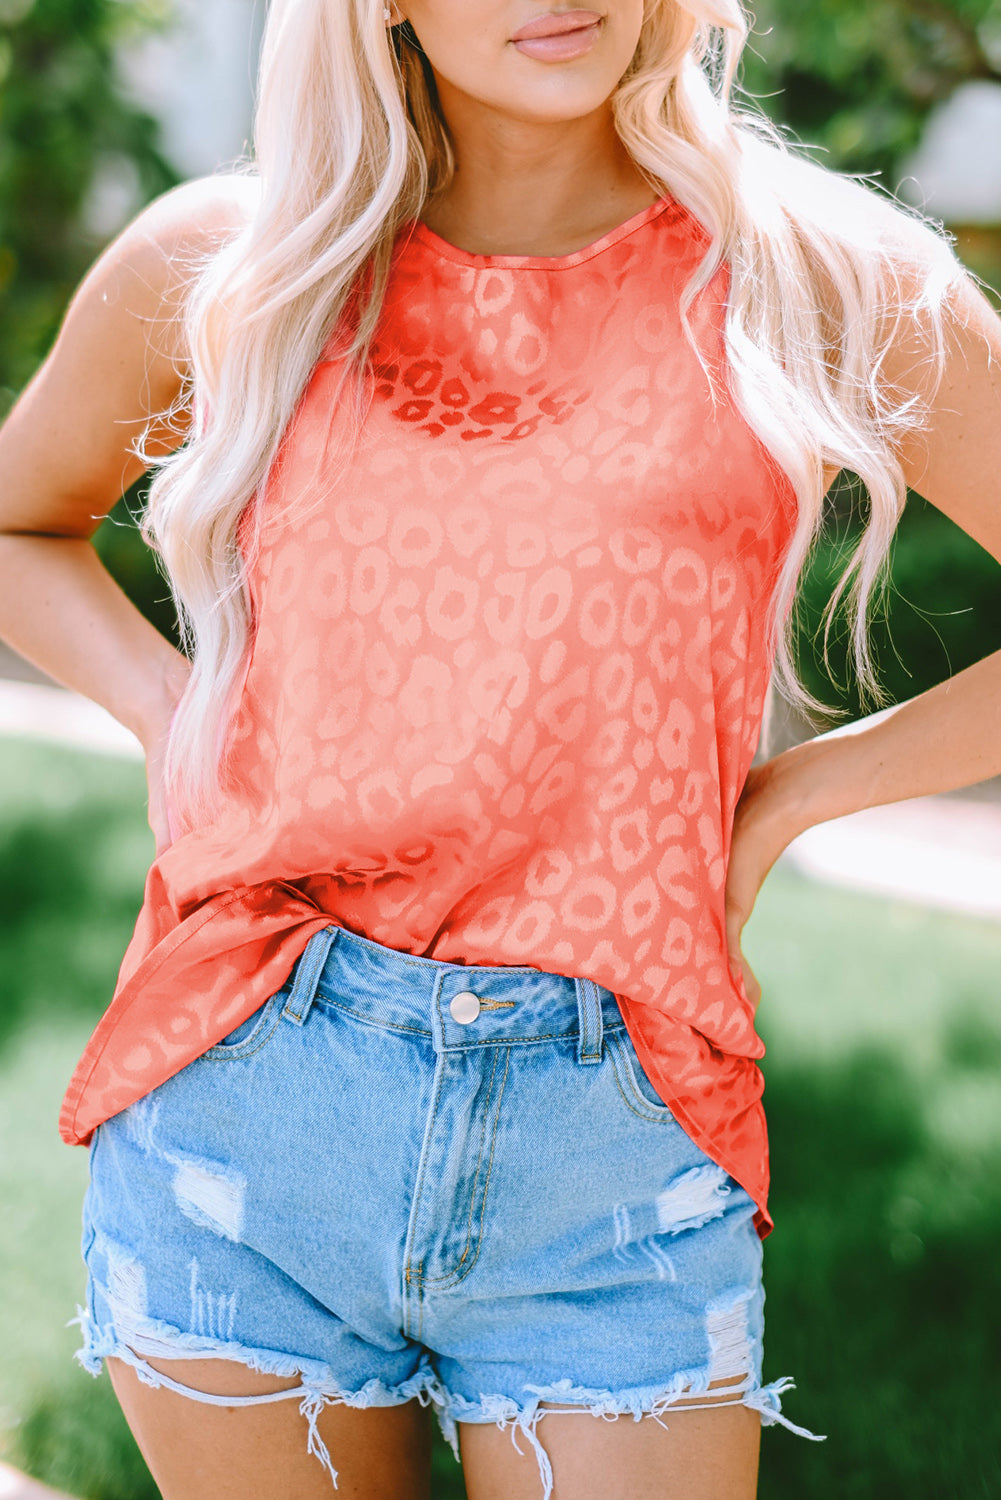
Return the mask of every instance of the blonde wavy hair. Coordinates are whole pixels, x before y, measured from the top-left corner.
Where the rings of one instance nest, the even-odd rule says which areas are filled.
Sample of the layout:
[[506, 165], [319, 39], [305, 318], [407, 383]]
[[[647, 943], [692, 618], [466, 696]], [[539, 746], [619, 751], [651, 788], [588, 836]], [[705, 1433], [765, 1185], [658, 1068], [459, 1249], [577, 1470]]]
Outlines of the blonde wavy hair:
[[[279, 444], [317, 359], [356, 289], [344, 351], [347, 371], [362, 372], [380, 311], [395, 236], [450, 179], [455, 164], [429, 64], [408, 25], [386, 28], [382, 0], [271, 0], [260, 62], [253, 158], [234, 170], [259, 177], [259, 199], [245, 226], [197, 270], [186, 306], [186, 335], [196, 409], [208, 408], [212, 420], [196, 419], [186, 444], [157, 465], [142, 528], [169, 576], [193, 670], [172, 725], [167, 765], [172, 791], [188, 821], [210, 815], [224, 780], [227, 732], [245, 671], [253, 622], [248, 602], [243, 521], [254, 515]], [[944, 360], [949, 293], [967, 274], [942, 227], [873, 187], [820, 166], [787, 141], [754, 105], [736, 107], [731, 96], [751, 22], [739, 0], [647, 0], [639, 45], [612, 101], [617, 131], [641, 173], [692, 211], [710, 236], [706, 252], [681, 298], [682, 327], [713, 384], [687, 320], [688, 309], [724, 259], [731, 270], [725, 334], [731, 398], [796, 489], [799, 518], [770, 609], [777, 687], [806, 710], [819, 708], [794, 671], [791, 604], [805, 559], [822, 526], [824, 466], [855, 472], [868, 492], [869, 519], [827, 609], [847, 600], [857, 676], [879, 702], [867, 641], [867, 611], [885, 580], [885, 560], [907, 493], [893, 441], [924, 423]], [[921, 357], [931, 375], [922, 398], [903, 393], [882, 376], [883, 360], [904, 319], [921, 333]]]

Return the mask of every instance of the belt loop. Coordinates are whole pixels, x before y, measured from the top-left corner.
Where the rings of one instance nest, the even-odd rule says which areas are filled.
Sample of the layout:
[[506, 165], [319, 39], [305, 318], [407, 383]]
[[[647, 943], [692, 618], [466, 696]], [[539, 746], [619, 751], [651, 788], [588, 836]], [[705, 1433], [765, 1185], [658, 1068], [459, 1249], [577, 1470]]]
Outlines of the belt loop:
[[292, 989], [281, 1014], [301, 1026], [308, 1015], [326, 959], [337, 938], [339, 930], [338, 926], [330, 926], [315, 933], [311, 936], [295, 966]]
[[603, 1029], [601, 995], [600, 987], [591, 979], [576, 977], [574, 980], [578, 1004], [579, 1036], [577, 1058], [578, 1063], [601, 1062], [603, 1047]]

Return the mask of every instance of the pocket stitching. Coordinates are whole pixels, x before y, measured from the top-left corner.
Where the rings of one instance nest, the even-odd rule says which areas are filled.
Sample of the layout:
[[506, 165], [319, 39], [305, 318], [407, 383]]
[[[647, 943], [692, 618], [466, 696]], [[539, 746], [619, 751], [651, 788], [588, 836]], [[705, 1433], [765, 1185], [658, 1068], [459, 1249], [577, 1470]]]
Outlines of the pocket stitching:
[[[607, 1033], [606, 1040], [612, 1060], [616, 1083], [624, 1102], [632, 1112], [652, 1123], [677, 1123], [669, 1106], [663, 1103], [659, 1108], [641, 1092], [635, 1080], [632, 1062], [621, 1036], [615, 1033]], [[623, 1072], [626, 1080], [626, 1087], [623, 1086]], [[637, 1109], [637, 1103], [643, 1107]]]
[[284, 988], [275, 993], [265, 1002], [257, 1025], [244, 1040], [230, 1046], [224, 1046], [220, 1043], [213, 1044], [201, 1055], [203, 1059], [214, 1061], [241, 1060], [261, 1050], [274, 1033], [280, 1020], [280, 1014], [275, 1014], [278, 1009], [278, 1003], [284, 994]]

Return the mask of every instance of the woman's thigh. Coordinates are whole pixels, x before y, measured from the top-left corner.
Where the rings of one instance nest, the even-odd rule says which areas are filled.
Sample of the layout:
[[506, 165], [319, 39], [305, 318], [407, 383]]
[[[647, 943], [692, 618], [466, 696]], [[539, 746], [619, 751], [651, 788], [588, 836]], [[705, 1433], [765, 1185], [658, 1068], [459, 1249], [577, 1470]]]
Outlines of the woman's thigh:
[[[154, 1389], [143, 1383], [130, 1365], [114, 1357], [106, 1360], [114, 1390], [132, 1432], [164, 1500], [327, 1500], [334, 1492], [330, 1475], [307, 1449], [307, 1424], [294, 1397], [249, 1406], [205, 1404], [164, 1387]], [[359, 1409], [336, 1404], [323, 1406], [315, 1430], [329, 1452], [337, 1455], [337, 1500], [428, 1500], [430, 1493], [431, 1418], [429, 1410], [414, 1400], [393, 1406]], [[149, 1359], [146, 1363], [193, 1389], [217, 1395], [249, 1396], [299, 1387], [298, 1377], [269, 1377], [227, 1360]]]
[[[625, 1415], [610, 1421], [590, 1417], [586, 1412], [569, 1415], [552, 1410], [538, 1426], [535, 1434], [547, 1453], [552, 1472], [551, 1500], [754, 1500], [757, 1490], [760, 1416], [743, 1405], [727, 1405], [715, 1411], [702, 1407], [686, 1412], [681, 1402], [670, 1412], [668, 1422], [646, 1415], [636, 1422]], [[541, 1492], [537, 1460], [524, 1444], [516, 1451], [509, 1435], [490, 1425], [458, 1423], [458, 1433], [468, 1500], [537, 1500]], [[726, 1382], [714, 1383], [699, 1400], [706, 1403], [714, 1389], [722, 1389]]]

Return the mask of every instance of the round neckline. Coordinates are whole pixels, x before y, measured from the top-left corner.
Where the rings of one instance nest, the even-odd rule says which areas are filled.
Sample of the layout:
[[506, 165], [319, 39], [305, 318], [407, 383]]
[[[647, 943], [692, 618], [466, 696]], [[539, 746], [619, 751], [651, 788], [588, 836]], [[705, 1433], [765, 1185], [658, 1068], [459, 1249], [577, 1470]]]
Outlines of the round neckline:
[[525, 269], [558, 270], [569, 268], [587, 261], [626, 238], [671, 207], [683, 212], [682, 207], [670, 194], [665, 194], [590, 244], [570, 253], [558, 256], [538, 256], [503, 254], [484, 254], [466, 251], [441, 237], [420, 219], [411, 220], [411, 234], [443, 258], [470, 267], [488, 269]]

